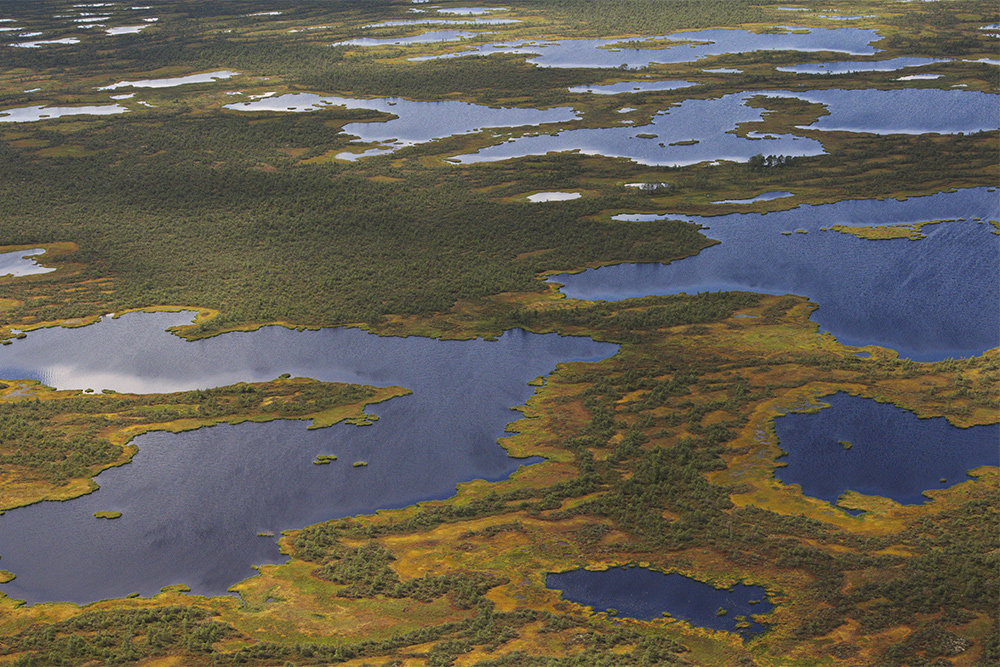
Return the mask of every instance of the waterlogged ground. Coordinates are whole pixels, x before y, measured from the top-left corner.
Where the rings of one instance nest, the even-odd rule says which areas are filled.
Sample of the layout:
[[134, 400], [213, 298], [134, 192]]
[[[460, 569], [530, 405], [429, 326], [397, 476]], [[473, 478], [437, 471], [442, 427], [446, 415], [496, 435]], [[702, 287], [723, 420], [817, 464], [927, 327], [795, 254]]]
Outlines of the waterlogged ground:
[[[787, 464], [771, 476], [775, 451], [747, 462], [738, 447], [764, 447], [771, 416], [753, 412], [759, 432], [741, 426], [767, 392], [822, 396], [826, 380], [849, 378], [862, 394], [921, 402], [959, 422], [983, 422], [992, 369], [988, 355], [952, 366], [897, 363], [891, 350], [917, 362], [980, 355], [1000, 342], [1000, 209], [995, 191], [969, 188], [901, 201], [868, 199], [809, 207], [803, 201], [829, 200], [874, 161], [830, 167], [846, 144], [857, 155], [868, 134], [894, 135], [882, 145], [918, 147], [934, 160], [972, 155], [1000, 125], [998, 98], [984, 72], [1000, 61], [955, 42], [899, 47], [898, 24], [847, 6], [841, 15], [788, 6], [762, 10], [814, 26], [680, 31], [642, 38], [572, 39], [573, 29], [550, 30], [533, 10], [414, 3], [412, 7], [336, 22], [317, 9], [249, 7], [198, 16], [106, 3], [55, 8], [47, 23], [0, 18], [0, 51], [28, 62], [3, 76], [5, 143], [19, 170], [44, 159], [65, 170], [84, 155], [83, 182], [165, 160], [185, 183], [227, 182], [268, 198], [275, 183], [313, 169], [357, 176], [375, 200], [412, 175], [478, 179], [474, 196], [522, 207], [529, 225], [578, 209], [629, 227], [668, 217], [696, 223], [721, 243], [673, 264], [624, 264], [551, 278], [572, 298], [619, 300], [652, 294], [728, 290], [804, 295], [819, 305], [812, 320], [844, 344], [888, 347], [861, 353], [811, 332], [802, 298], [746, 301], [747, 312], [701, 323], [714, 304], [691, 300], [695, 324], [673, 319], [670, 302], [589, 306], [524, 293], [461, 300], [453, 311], [384, 319], [392, 331], [478, 331], [530, 321], [585, 334], [590, 324], [629, 343], [614, 361], [549, 377], [525, 413], [535, 417], [513, 450], [554, 457], [507, 483], [463, 486], [462, 503], [494, 489], [542, 489], [537, 497], [453, 525], [378, 538], [403, 577], [485, 570], [518, 575], [489, 593], [499, 609], [565, 611], [569, 600], [644, 621], [690, 644], [693, 664], [740, 664], [753, 650], [804, 664], [915, 664], [937, 655], [885, 659], [882, 643], [927, 638], [922, 618], [900, 612], [910, 601], [874, 594], [845, 625], [823, 628], [822, 606], [853, 614], [861, 596], [909, 558], [903, 582], [931, 570], [950, 581], [920, 582], [920, 590], [953, 590], [980, 623], [991, 612], [938, 567], [928, 568], [920, 540], [874, 553], [864, 530], [899, 545], [892, 532], [943, 508], [934, 526], [978, 516], [963, 503], [991, 481], [967, 484], [969, 468], [996, 464], [997, 425], [964, 429], [841, 393], [815, 414], [790, 413], [773, 422]], [[590, 340], [510, 331], [496, 342], [379, 338], [354, 330], [293, 331], [274, 327], [187, 343], [163, 331], [189, 314], [132, 314], [79, 329], [36, 329], [0, 348], [0, 378], [32, 377], [55, 387], [140, 392], [180, 391], [289, 375], [406, 388], [415, 393], [369, 407], [370, 425], [308, 430], [302, 421], [220, 425], [178, 435], [156, 432], [140, 436], [134, 462], [98, 475], [99, 491], [65, 503], [44, 502], [0, 515], [1, 565], [18, 576], [0, 589], [14, 598], [85, 602], [186, 583], [197, 593], [221, 594], [263, 564], [284, 562], [274, 537], [282, 530], [452, 496], [459, 481], [505, 480], [523, 464], [495, 444], [532, 392], [527, 382], [565, 361], [606, 359], [618, 348]], [[270, 614], [309, 614], [295, 583], [272, 597], [272, 585], [294, 567], [311, 586], [329, 586], [311, 574], [319, 561], [267, 569], [242, 587], [244, 611], [254, 606], [254, 586], [265, 591], [243, 631], [252, 637], [331, 637], [338, 633], [315, 613], [300, 626]], [[605, 472], [606, 491], [657, 468], [667, 478], [683, 465], [692, 475], [662, 484], [663, 494], [696, 482], [698, 492], [620, 514], [590, 512], [592, 478], [573, 477], [591, 463]], [[31, 306], [51, 279], [57, 301], [92, 283], [63, 285], [32, 261], [37, 247], [0, 256], [0, 275]], [[525, 627], [503, 650], [549, 648], [563, 658], [587, 643]], [[512, 130], [455, 144], [442, 162], [429, 148], [351, 164], [327, 160], [393, 154], [401, 148], [490, 129]], [[172, 133], [194, 138], [192, 119], [212, 119], [220, 140], [195, 158], [176, 152]], [[970, 171], [955, 179], [863, 190], [874, 195], [933, 191], [984, 182]], [[707, 208], [799, 206], [789, 211], [697, 217], [671, 215], [674, 204]], [[737, 166], [760, 154], [800, 157], [793, 165], [818, 177]], [[890, 497], [903, 505], [868, 499], [862, 519], [830, 506], [846, 491]], [[969, 625], [940, 641], [969, 665], [983, 656], [961, 643], [985, 632]], [[773, 609], [763, 587], [714, 588], [723, 579], [764, 582], [779, 606], [769, 633], [753, 616]], [[834, 227], [909, 225], [899, 239], [870, 240]], [[695, 626], [751, 636], [749, 651], [673, 622], [664, 611]], [[85, 203], [53, 216], [60, 237], [87, 223]], [[867, 636], [868, 610], [892, 606], [894, 629]], [[720, 445], [726, 471], [695, 459], [729, 428], [738, 434]], [[382, 637], [354, 617], [356, 599], [316, 607]], [[627, 631], [633, 624], [600, 615], [586, 620], [591, 631]], [[162, 135], [132, 140], [112, 123], [162, 127]], [[379, 594], [358, 604], [400, 604], [412, 624], [423, 608]], [[386, 120], [342, 124], [344, 109], [381, 112]], [[49, 241], [30, 219], [15, 248]], [[131, 43], [138, 55], [119, 69], [103, 62]], [[475, 85], [440, 80], [449, 67], [481, 77]], [[616, 564], [643, 561], [641, 550], [658, 570], [697, 573], [697, 579]], [[772, 103], [776, 110], [750, 107], [759, 94], [818, 105]], [[514, 262], [532, 261], [551, 247], [518, 248]], [[854, 555], [872, 559], [879, 579], [857, 570]], [[208, 37], [188, 51], [174, 49], [201, 29]], [[477, 648], [460, 659], [471, 663], [500, 656]], [[640, 432], [651, 438], [629, 454], [622, 444]], [[686, 459], [647, 466], [656, 450]], [[630, 330], [631, 316], [670, 324]], [[997, 32], [989, 17], [974, 22], [976, 35]], [[511, 63], [512, 77], [485, 75], [497, 64]], [[691, 513], [693, 501], [717, 493], [714, 503]], [[747, 132], [742, 124], [762, 122], [780, 130]], [[71, 64], [99, 53], [93, 72]], [[635, 332], [655, 341], [653, 351], [627, 337]], [[727, 169], [737, 177], [721, 186], [710, 177]], [[394, 520], [383, 514], [356, 521], [373, 526]], [[619, 213], [643, 195], [642, 214]], [[782, 124], [783, 105], [805, 120]], [[724, 491], [704, 481], [731, 473]], [[191, 221], [164, 222], [183, 237]], [[229, 165], [233, 145], [254, 145]], [[599, 36], [641, 34], [627, 25]], [[21, 302], [4, 298], [0, 306], [20, 314]], [[621, 158], [594, 161], [552, 152]], [[570, 305], [582, 318], [552, 314]], [[598, 67], [602, 74], [553, 70]], [[599, 418], [610, 417], [607, 443]], [[849, 585], [831, 584], [835, 569]]]

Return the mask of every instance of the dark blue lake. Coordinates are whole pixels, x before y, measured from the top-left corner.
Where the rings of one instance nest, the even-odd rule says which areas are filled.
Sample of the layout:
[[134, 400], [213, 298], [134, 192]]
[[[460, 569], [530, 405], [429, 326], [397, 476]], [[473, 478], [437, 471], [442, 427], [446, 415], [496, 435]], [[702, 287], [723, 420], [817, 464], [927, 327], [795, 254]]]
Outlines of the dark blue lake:
[[[131, 464], [98, 475], [99, 491], [68, 502], [44, 502], [0, 515], [0, 550], [3, 566], [18, 576], [0, 590], [28, 602], [60, 600], [83, 603], [137, 591], [147, 596], [170, 584], [185, 583], [199, 594], [217, 594], [254, 573], [250, 566], [284, 561], [273, 537], [258, 537], [256, 533], [296, 528], [327, 520], [454, 495], [456, 483], [473, 479], [502, 480], [526, 461], [510, 458], [496, 442], [507, 424], [520, 416], [510, 408], [523, 404], [533, 391], [526, 383], [566, 360], [595, 360], [612, 355], [618, 347], [586, 339], [510, 331], [495, 342], [378, 337], [358, 330], [333, 329], [300, 332], [274, 327], [188, 343], [163, 331], [166, 327], [189, 322], [190, 315], [135, 313], [84, 328], [41, 330], [0, 349], [0, 378], [33, 377], [60, 388], [107, 388], [138, 392], [172, 391], [270, 379], [283, 373], [325, 380], [408, 387], [414, 394], [369, 407], [380, 419], [370, 426], [340, 425], [308, 432], [303, 421], [218, 426], [184, 434], [150, 433], [134, 440], [140, 450]], [[91, 514], [100, 510], [121, 511], [121, 519], [97, 520]], [[317, 454], [335, 454], [339, 459], [328, 465], [313, 465]], [[368, 461], [368, 467], [353, 468], [355, 461]]]
[[788, 465], [776, 469], [775, 476], [786, 484], [800, 484], [804, 494], [836, 503], [839, 496], [847, 490], [890, 498], [904, 504], [920, 504], [927, 500], [921, 491], [945, 488], [969, 479], [966, 471], [985, 465], [1000, 466], [1000, 423], [961, 429], [951, 425], [943, 418], [920, 419], [913, 413], [890, 405], [839, 393], [822, 399], [829, 407], [814, 413], [790, 413], [775, 419], [775, 429], [781, 449], [788, 453], [780, 459]]
[[[565, 284], [562, 291], [572, 298], [615, 300], [647, 295], [731, 290], [804, 295], [820, 305], [812, 318], [845, 344], [859, 346], [873, 344], [897, 350], [904, 357], [922, 361], [975, 356], [1000, 344], [1000, 236], [992, 233], [993, 226], [972, 219], [1000, 220], [1000, 200], [995, 192], [980, 188], [900, 200], [854, 200], [762, 214], [734, 214], [715, 217], [620, 215], [622, 221], [661, 218], [687, 219], [707, 227], [706, 235], [722, 242], [696, 255], [670, 264], [622, 264], [552, 277], [551, 281]], [[855, 226], [876, 225], [965, 218], [922, 228], [927, 237], [917, 241], [902, 239], [873, 241], [821, 228], [839, 224]]]
[[[765, 614], [774, 609], [762, 587], [738, 584], [729, 589], [717, 589], [708, 584], [675, 573], [667, 574], [640, 567], [621, 567], [602, 571], [577, 570], [547, 575], [546, 583], [549, 588], [561, 590], [563, 599], [593, 607], [596, 611], [617, 610], [619, 616], [647, 620], [659, 619], [665, 611], [675, 618], [685, 620], [696, 626], [738, 633], [745, 636], [759, 633], [767, 628], [752, 618], [751, 614]], [[742, 621], [737, 616], [743, 616], [748, 627], [737, 627]], [[721, 608], [725, 613], [719, 614]]]

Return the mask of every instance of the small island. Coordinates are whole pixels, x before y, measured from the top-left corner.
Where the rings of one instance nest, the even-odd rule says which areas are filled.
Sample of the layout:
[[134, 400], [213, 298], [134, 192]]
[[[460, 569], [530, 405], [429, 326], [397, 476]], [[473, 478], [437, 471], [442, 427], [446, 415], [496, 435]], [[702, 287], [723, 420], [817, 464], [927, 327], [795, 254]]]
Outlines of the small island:
[[119, 519], [122, 515], [122, 513], [117, 511], [98, 511], [93, 514], [94, 518], [112, 520]]

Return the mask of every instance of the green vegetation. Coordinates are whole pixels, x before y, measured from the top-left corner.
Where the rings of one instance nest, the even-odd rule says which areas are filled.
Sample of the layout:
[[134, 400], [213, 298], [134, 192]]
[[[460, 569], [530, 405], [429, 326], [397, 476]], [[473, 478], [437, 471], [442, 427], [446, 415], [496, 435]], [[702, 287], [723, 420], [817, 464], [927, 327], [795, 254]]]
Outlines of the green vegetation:
[[122, 517], [122, 513], [117, 511], [98, 511], [93, 514], [94, 517], [100, 519], [114, 520]]
[[[124, 114], [0, 124], [0, 240], [7, 250], [44, 246], [51, 273], [0, 280], [0, 343], [47, 324], [82, 325], [105, 313], [169, 305], [199, 308], [204, 316], [181, 333], [192, 338], [274, 322], [294, 327], [354, 324], [388, 335], [493, 336], [513, 327], [617, 342], [623, 351], [599, 364], [570, 363], [531, 383], [536, 391], [504, 445], [514, 455], [546, 458], [500, 483], [469, 482], [451, 499], [306, 527], [281, 538], [289, 560], [233, 587], [240, 597], [200, 598], [172, 586], [153, 598], [26, 606], [0, 597], [0, 663], [20, 665], [114, 664], [175, 665], [641, 666], [678, 664], [985, 665], [1000, 663], [997, 617], [998, 473], [985, 467], [916, 507], [847, 492], [835, 508], [775, 481], [774, 416], [840, 391], [884, 400], [961, 426], [997, 422], [1000, 358], [994, 350], [974, 359], [917, 364], [875, 347], [864, 361], [808, 321], [813, 306], [802, 298], [720, 293], [596, 303], [565, 300], [540, 280], [547, 274], [618, 262], [667, 262], [697, 253], [713, 244], [691, 224], [669, 221], [624, 225], [609, 218], [620, 211], [701, 215], [768, 210], [854, 198], [909, 196], [998, 183], [997, 131], [958, 135], [877, 135], [801, 130], [825, 113], [822, 106], [765, 95], [772, 90], [929, 86], [995, 93], [1000, 83], [996, 59], [996, 39], [979, 28], [999, 20], [995, 7], [973, 0], [904, 3], [861, 0], [792, 3], [860, 19], [845, 23], [755, 0], [515, 0], [503, 14], [522, 23], [491, 27], [470, 42], [610, 36], [628, 40], [686, 29], [740, 26], [761, 33], [782, 25], [872, 28], [882, 35], [876, 60], [913, 56], [949, 58], [924, 68], [940, 80], [900, 83], [898, 71], [818, 76], [779, 73], [777, 66], [831, 60], [843, 54], [772, 52], [727, 55], [634, 71], [535, 67], [516, 54], [411, 62], [410, 57], [458, 52], [461, 42], [373, 48], [329, 45], [363, 35], [400, 37], [424, 31], [411, 26], [362, 29], [374, 21], [414, 18], [409, 2], [384, 0], [297, 0], [266, 18], [250, 16], [275, 7], [257, 0], [158, 2], [150, 12], [160, 19], [136, 36], [83, 31], [54, 16], [80, 10], [69, 3], [0, 0], [0, 16], [48, 38], [79, 37], [80, 44], [28, 49], [1, 46], [0, 108], [108, 104], [110, 83], [224, 69], [240, 72], [229, 81], [136, 91]], [[333, 107], [314, 112], [241, 114], [221, 107], [257, 94], [294, 92], [531, 107], [573, 106], [581, 119], [558, 127], [615, 127], [623, 97], [569, 93], [569, 86], [646, 79], [692, 80], [694, 87], [628, 95], [636, 126], [682, 100], [758, 90], [749, 105], [764, 110], [763, 120], [735, 127], [735, 133], [791, 133], [823, 142], [825, 155], [791, 158], [762, 154], [748, 161], [661, 168], [593, 156], [562, 154], [459, 167], [446, 159], [529, 132], [518, 127], [446, 138], [351, 163], [334, 156], [358, 148], [342, 130], [347, 123], [388, 121], [389, 113]], [[282, 418], [368, 425], [377, 419], [364, 406], [405, 392], [281, 377], [276, 381], [160, 395], [52, 391], [26, 380], [0, 386], [0, 509], [87, 493], [97, 471], [129, 460], [131, 438], [146, 431]], [[721, 587], [744, 581], [764, 586], [776, 602], [765, 634], [744, 642], [666, 617], [649, 623], [588, 611], [545, 587], [544, 572], [627, 564], [680, 573]], [[920, 224], [828, 228], [870, 239], [923, 237]], [[544, 208], [524, 202], [528, 192], [581, 191], [588, 196]], [[711, 204], [774, 190], [792, 190], [794, 198], [741, 205]], [[321, 453], [312, 463], [325, 466], [338, 457]]]

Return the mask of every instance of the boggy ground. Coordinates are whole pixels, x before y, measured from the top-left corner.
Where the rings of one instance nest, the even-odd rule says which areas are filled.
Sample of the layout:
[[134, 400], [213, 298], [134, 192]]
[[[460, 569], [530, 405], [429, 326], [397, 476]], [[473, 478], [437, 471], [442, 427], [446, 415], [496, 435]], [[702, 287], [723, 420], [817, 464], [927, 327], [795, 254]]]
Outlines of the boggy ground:
[[[800, 409], [837, 390], [870, 397], [965, 426], [996, 421], [998, 405], [993, 392], [1000, 370], [996, 350], [971, 360], [916, 364], [875, 346], [864, 360], [807, 320], [814, 306], [802, 298], [723, 293], [692, 296], [650, 297], [611, 304], [551, 299], [524, 305], [509, 299], [495, 316], [539, 332], [584, 333], [623, 344], [620, 353], [600, 363], [566, 363], [541, 382], [503, 444], [514, 456], [544, 455], [546, 462], [522, 469], [506, 482], [463, 484], [453, 499], [293, 530], [281, 540], [290, 562], [260, 568], [260, 575], [234, 586], [239, 598], [200, 598], [172, 588], [152, 599], [105, 601], [84, 607], [43, 603], [26, 608], [5, 600], [3, 654], [24, 664], [57, 664], [57, 660], [143, 660], [140, 664], [612, 665], [679, 664], [785, 665], [990, 664], [997, 662], [994, 548], [999, 471], [988, 466], [916, 507], [855, 494], [845, 504], [869, 510], [856, 517], [776, 480], [773, 418], [787, 409]], [[745, 642], [732, 634], [701, 629], [668, 617], [650, 622], [619, 619], [564, 600], [545, 586], [545, 573], [580, 568], [600, 569], [625, 564], [647, 566], [727, 587], [739, 581], [765, 586], [776, 609], [760, 618], [770, 630]]]
[[[25, 30], [82, 38], [80, 44], [30, 49], [3, 47], [7, 66], [0, 76], [0, 109], [109, 103], [114, 92], [134, 93], [128, 113], [0, 124], [0, 238], [4, 244], [52, 244], [41, 262], [61, 270], [21, 279], [0, 278], [4, 324], [21, 329], [59, 320], [168, 304], [195, 305], [218, 312], [188, 333], [191, 337], [278, 321], [311, 326], [378, 325], [395, 316], [432, 317], [457, 303], [507, 292], [544, 292], [536, 274], [618, 262], [667, 261], [696, 253], [709, 243], [689, 227], [675, 223], [613, 224], [600, 214], [617, 210], [709, 214], [768, 210], [854, 198], [916, 195], [997, 183], [996, 130], [964, 135], [876, 135], [796, 129], [825, 113], [821, 107], [796, 100], [756, 99], [750, 103], [768, 110], [761, 122], [743, 124], [736, 132], [789, 133], [821, 141], [827, 153], [767, 170], [730, 162], [673, 169], [648, 167], [625, 160], [563, 154], [460, 167], [446, 160], [538, 129], [508, 128], [446, 138], [355, 162], [334, 159], [338, 153], [359, 148], [342, 129], [347, 123], [388, 120], [388, 113], [337, 108], [307, 113], [240, 113], [222, 107], [268, 93], [308, 92], [349, 97], [401, 96], [413, 100], [460, 100], [486, 106], [573, 107], [581, 119], [544, 129], [620, 126], [626, 104], [636, 127], [675, 103], [744, 91], [931, 87], [993, 93], [1000, 70], [981, 59], [995, 58], [995, 38], [979, 28], [997, 21], [993, 9], [970, 0], [943, 3], [837, 2], [814, 11], [785, 11], [748, 0], [669, 2], [538, 0], [515, 2], [498, 15], [523, 22], [484, 28], [483, 41], [593, 37], [633, 38], [698, 28], [736, 27], [759, 32], [783, 25], [878, 30], [877, 55], [759, 51], [634, 70], [542, 68], [513, 55], [414, 62], [407, 58], [453, 51], [459, 44], [380, 48], [331, 47], [334, 42], [374, 31], [360, 26], [384, 20], [418, 18], [409, 2], [301, 2], [276, 16], [252, 16], [274, 8], [255, 0], [221, 5], [162, 2], [145, 14], [115, 9], [112, 22], [159, 18], [139, 35], [111, 36], [80, 30], [55, 14], [82, 12], [68, 1], [50, 4], [0, 2], [0, 14]], [[807, 76], [777, 71], [778, 66], [828, 60], [885, 60], [908, 55], [943, 59], [918, 71], [943, 75], [937, 80], [900, 82], [900, 71]], [[692, 80], [693, 88], [617, 96], [570, 93], [571, 86], [643, 79]], [[101, 92], [110, 84], [225, 69], [240, 73], [228, 80], [174, 87]], [[581, 191], [582, 199], [543, 207], [524, 202], [524, 194], [548, 190]], [[714, 200], [742, 199], [780, 188], [796, 196], [767, 203], [715, 206]], [[624, 183], [669, 182], [673, 188], [645, 196]], [[418, 33], [422, 27], [377, 28], [382, 36]], [[861, 18], [845, 22], [822, 17], [830, 13]], [[741, 69], [735, 75], [706, 72], [718, 67]]]
[[[711, 242], [683, 223], [617, 224], [606, 216], [623, 210], [701, 214], [769, 210], [852, 198], [915, 195], [997, 183], [996, 131], [963, 135], [889, 136], [794, 130], [822, 142], [827, 153], [765, 170], [728, 162], [670, 169], [571, 153], [460, 167], [444, 160], [525, 132], [508, 130], [442, 139], [351, 164], [332, 157], [352, 147], [345, 123], [389, 118], [366, 110], [244, 116], [221, 105], [270, 91], [461, 100], [487, 105], [574, 106], [587, 128], [616, 124], [626, 103], [636, 123], [683, 99], [752, 90], [921, 86], [996, 91], [998, 68], [975, 60], [996, 57], [995, 39], [979, 29], [997, 20], [995, 9], [973, 0], [932, 3], [824, 1], [822, 11], [863, 17], [846, 23], [745, 0], [672, 2], [518, 0], [504, 16], [525, 20], [484, 39], [644, 36], [688, 28], [802, 26], [875, 28], [884, 36], [876, 57], [766, 52], [649, 68], [643, 76], [698, 82], [692, 89], [616, 97], [570, 94], [568, 86], [636, 80], [636, 71], [536, 69], [515, 55], [410, 63], [406, 57], [452, 51], [453, 45], [368, 49], [330, 48], [374, 20], [412, 18], [410, 2], [298, 2], [296, 11], [264, 20], [246, 16], [274, 7], [257, 2], [156, 4], [157, 23], [136, 36], [92, 37], [78, 45], [4, 50], [0, 107], [107, 103], [110, 95], [93, 88], [116, 82], [233, 68], [241, 76], [214, 84], [137, 91], [128, 114], [3, 125], [0, 129], [0, 238], [12, 247], [45, 247], [50, 274], [0, 279], [1, 335], [57, 323], [83, 326], [103, 313], [168, 304], [198, 305], [202, 317], [183, 333], [192, 338], [276, 321], [291, 326], [363, 325], [376, 333], [463, 338], [519, 327], [620, 341], [623, 351], [600, 364], [564, 364], [540, 385], [504, 445], [514, 454], [547, 457], [502, 483], [465, 483], [454, 499], [306, 528], [282, 538], [290, 560], [236, 586], [239, 597], [201, 598], [173, 586], [151, 599], [108, 600], [89, 605], [0, 603], [0, 665], [198, 664], [786, 665], [1000, 664], [997, 642], [997, 469], [987, 467], [916, 508], [850, 494], [840, 504], [869, 510], [858, 518], [775, 480], [774, 415], [842, 390], [964, 424], [997, 422], [998, 351], [970, 360], [915, 364], [877, 347], [868, 360], [816, 331], [804, 298], [743, 295], [674, 296], [596, 305], [563, 299], [537, 276], [622, 261], [670, 261], [702, 250]], [[2, 507], [87, 492], [98, 469], [126, 460], [130, 433], [252, 418], [302, 417], [314, 390], [361, 419], [365, 396], [346, 399], [331, 386], [286, 380], [219, 389], [218, 411], [204, 416], [198, 397], [77, 396], [11, 381], [0, 414], [20, 414], [44, 447], [34, 459], [6, 444]], [[667, 619], [647, 623], [611, 618], [566, 601], [544, 586], [544, 572], [644, 563], [720, 585], [741, 581], [763, 585], [775, 603], [767, 633], [748, 641]], [[919, 70], [944, 75], [935, 81], [897, 83], [898, 72], [821, 76], [782, 74], [776, 66], [816, 61], [886, 59], [904, 56], [953, 58]], [[736, 131], [789, 132], [821, 115], [822, 109], [793, 100], [757, 99], [770, 113]], [[67, 3], [0, 2], [1, 13], [29, 30], [48, 30]], [[525, 193], [573, 189], [585, 197], [545, 208], [523, 202]], [[794, 198], [746, 205], [713, 205], [712, 200], [748, 198], [769, 190], [792, 190]], [[671, 183], [671, 189], [645, 195], [623, 185], [642, 181]], [[743, 69], [736, 75], [701, 71], [719, 66]]]

